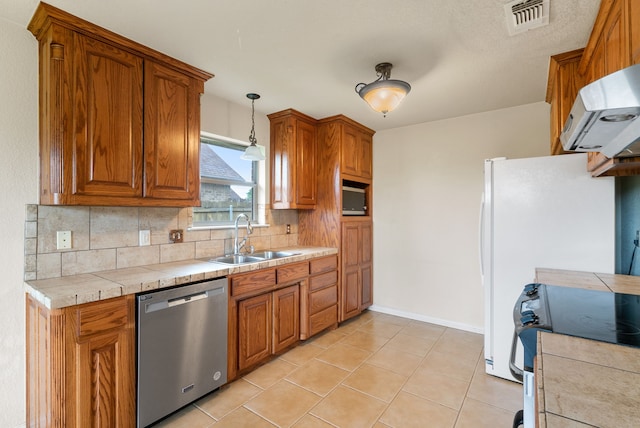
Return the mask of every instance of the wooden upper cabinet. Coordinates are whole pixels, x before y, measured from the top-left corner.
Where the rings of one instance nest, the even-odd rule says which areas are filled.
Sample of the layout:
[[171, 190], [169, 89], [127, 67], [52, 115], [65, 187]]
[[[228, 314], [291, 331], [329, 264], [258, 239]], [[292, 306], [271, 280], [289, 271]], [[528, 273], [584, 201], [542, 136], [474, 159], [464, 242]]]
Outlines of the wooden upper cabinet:
[[317, 170], [316, 166], [317, 138], [316, 120], [292, 109], [268, 115], [270, 122], [270, 131], [271, 147], [270, 151], [271, 167], [271, 203], [273, 209], [315, 209], [317, 201]]
[[171, 206], [199, 206], [199, 149], [200, 115], [199, 95], [204, 91], [204, 83], [211, 75], [44, 3], [40, 3], [28, 27], [39, 43], [40, 203], [68, 205]]
[[585, 76], [585, 85], [598, 79], [628, 66], [632, 65], [631, 56], [632, 49], [631, 45], [630, 28], [631, 23], [629, 14], [630, 4], [634, 0], [603, 0], [589, 40], [584, 50], [584, 54], [578, 72]]
[[[566, 102], [572, 94], [574, 98], [581, 87], [605, 76], [640, 62], [640, 3], [636, 0], [602, 0], [590, 37], [576, 69], [574, 63], [576, 51], [551, 57], [549, 81], [547, 91], [547, 102], [551, 102], [551, 135], [552, 139], [551, 154], [564, 153], [556, 138], [567, 118], [573, 102]], [[588, 153], [587, 168], [593, 176], [619, 176], [640, 174], [640, 157], [609, 158], [597, 152]]]
[[343, 127], [343, 133], [341, 155], [341, 171], [343, 175], [347, 175], [354, 179], [361, 178], [368, 180], [372, 179], [372, 134], [359, 129], [352, 125], [348, 124]]
[[583, 49], [573, 51], [553, 56], [550, 58], [548, 82], [546, 98], [546, 102], [550, 104], [551, 141], [550, 152], [553, 155], [568, 153], [564, 151], [560, 138], [561, 133], [579, 90], [583, 85], [583, 80], [577, 71], [579, 63], [582, 57]]
[[[640, 6], [636, 0], [603, 0], [589, 40], [585, 48], [583, 57], [578, 72], [584, 75], [586, 85], [602, 77], [637, 63], [639, 59], [638, 53], [640, 49], [640, 35], [638, 28], [640, 24]], [[613, 176], [636, 175], [640, 173], [640, 157], [608, 158], [600, 153], [594, 152], [588, 154], [588, 163], [587, 168], [593, 176]]]

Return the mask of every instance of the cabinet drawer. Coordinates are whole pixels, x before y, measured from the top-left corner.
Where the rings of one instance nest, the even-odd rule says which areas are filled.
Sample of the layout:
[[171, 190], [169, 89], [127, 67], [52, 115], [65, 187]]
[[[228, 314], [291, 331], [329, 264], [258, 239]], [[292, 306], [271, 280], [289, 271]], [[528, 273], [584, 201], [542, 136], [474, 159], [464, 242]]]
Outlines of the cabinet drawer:
[[235, 296], [258, 291], [262, 289], [267, 290], [276, 285], [276, 273], [275, 269], [262, 269], [252, 272], [230, 277], [231, 287], [231, 295]]
[[338, 269], [337, 268], [337, 256], [330, 256], [332, 257], [327, 257], [316, 259], [311, 260], [310, 265], [310, 274], [315, 274]]
[[334, 271], [315, 276], [309, 279], [309, 290], [312, 291], [317, 290], [324, 287], [338, 283], [337, 282], [337, 271]]
[[333, 286], [319, 290], [310, 294], [309, 297], [309, 314], [315, 314], [330, 306], [337, 304], [337, 286]]
[[127, 298], [124, 297], [90, 303], [72, 309], [76, 318], [76, 331], [79, 339], [80, 338], [126, 326], [129, 320], [129, 306]]
[[309, 274], [309, 262], [303, 262], [294, 264], [286, 265], [277, 268], [277, 280], [278, 284], [306, 278]]
[[309, 330], [309, 337], [321, 331], [326, 328], [331, 326], [337, 324], [338, 315], [337, 312], [337, 306], [332, 306], [320, 312], [311, 316], [310, 315]]

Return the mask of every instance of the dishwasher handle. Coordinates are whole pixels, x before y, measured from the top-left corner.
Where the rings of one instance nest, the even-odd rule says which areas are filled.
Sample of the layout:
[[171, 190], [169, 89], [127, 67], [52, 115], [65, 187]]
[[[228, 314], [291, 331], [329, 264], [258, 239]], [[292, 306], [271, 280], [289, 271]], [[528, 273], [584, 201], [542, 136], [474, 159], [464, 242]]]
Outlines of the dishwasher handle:
[[223, 293], [224, 293], [224, 286], [213, 289], [184, 296], [174, 298], [157, 302], [149, 303], [145, 304], [145, 313], [150, 313], [162, 310], [167, 309], [194, 302]]
[[206, 291], [204, 292], [198, 293], [186, 296], [170, 299], [167, 301], [168, 307], [173, 307], [203, 299], [206, 299], [208, 296], [208, 292]]

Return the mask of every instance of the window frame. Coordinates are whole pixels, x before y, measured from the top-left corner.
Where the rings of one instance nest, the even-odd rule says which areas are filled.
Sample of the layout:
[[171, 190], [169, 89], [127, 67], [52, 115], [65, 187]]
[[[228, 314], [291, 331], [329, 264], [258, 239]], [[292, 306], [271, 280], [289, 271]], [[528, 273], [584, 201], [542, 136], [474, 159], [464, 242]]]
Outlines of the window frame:
[[[252, 199], [252, 217], [251, 221], [256, 225], [262, 225], [264, 221], [263, 217], [259, 211], [261, 197], [264, 184], [261, 179], [264, 175], [261, 170], [262, 166], [260, 161], [242, 161], [245, 162], [253, 162], [252, 175], [252, 181], [247, 181], [204, 178], [199, 173], [199, 178], [201, 186], [200, 191], [202, 191], [202, 183], [207, 183], [227, 185], [239, 185], [249, 187], [253, 190]], [[238, 150], [238, 157], [242, 154], [243, 150], [251, 143], [207, 132], [200, 132], [200, 144], [210, 144], [235, 150]], [[214, 222], [201, 222], [195, 223], [193, 214], [198, 207], [194, 207], [192, 213], [191, 225], [190, 229], [225, 229], [234, 227], [234, 221]], [[264, 151], [264, 146], [258, 146]]]

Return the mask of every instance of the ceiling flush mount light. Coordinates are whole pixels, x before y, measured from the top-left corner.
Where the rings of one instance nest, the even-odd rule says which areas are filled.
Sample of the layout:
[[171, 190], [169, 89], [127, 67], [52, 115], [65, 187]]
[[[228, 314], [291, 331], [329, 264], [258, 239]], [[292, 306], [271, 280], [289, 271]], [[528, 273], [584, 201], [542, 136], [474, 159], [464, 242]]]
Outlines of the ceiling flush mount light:
[[375, 70], [379, 77], [373, 82], [368, 84], [360, 83], [356, 85], [355, 90], [371, 107], [374, 111], [381, 112], [386, 117], [387, 113], [395, 109], [410, 91], [411, 87], [408, 83], [400, 80], [394, 80], [390, 79], [392, 63], [381, 63], [376, 65]]
[[260, 98], [260, 95], [254, 93], [250, 93], [245, 96], [252, 100], [252, 126], [249, 138], [250, 146], [248, 146], [241, 158], [245, 160], [256, 161], [264, 160], [265, 158], [260, 149], [256, 144], [257, 142], [255, 136], [255, 121], [254, 117], [255, 115], [254, 104], [255, 100]]

